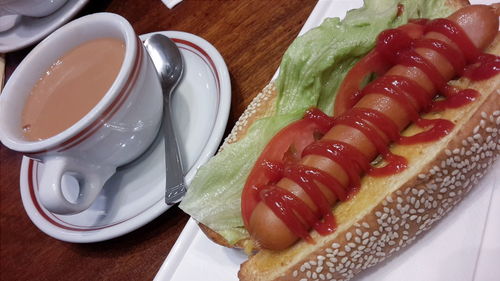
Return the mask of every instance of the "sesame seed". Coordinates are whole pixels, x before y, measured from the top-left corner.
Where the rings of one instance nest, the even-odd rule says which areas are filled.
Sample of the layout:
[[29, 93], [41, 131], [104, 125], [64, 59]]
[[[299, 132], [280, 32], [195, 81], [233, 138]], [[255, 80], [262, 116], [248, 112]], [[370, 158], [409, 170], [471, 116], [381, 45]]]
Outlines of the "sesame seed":
[[349, 241], [352, 237], [352, 233], [351, 232], [347, 232], [345, 236], [346, 240]]

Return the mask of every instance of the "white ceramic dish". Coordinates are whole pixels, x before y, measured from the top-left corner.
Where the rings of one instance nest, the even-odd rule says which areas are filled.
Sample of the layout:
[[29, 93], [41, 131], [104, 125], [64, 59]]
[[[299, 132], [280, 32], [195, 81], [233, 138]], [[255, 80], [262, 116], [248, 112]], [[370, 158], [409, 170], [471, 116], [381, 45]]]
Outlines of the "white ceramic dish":
[[[164, 149], [162, 131], [147, 152], [135, 161], [122, 167], [106, 184], [98, 198], [88, 210], [75, 215], [56, 215], [49, 212], [39, 203], [37, 193], [40, 176], [44, 171], [44, 165], [24, 156], [21, 167], [20, 186], [23, 203], [30, 218], [37, 227], [49, 235], [60, 240], [80, 243], [101, 241], [119, 236], [136, 229], [154, 219], [169, 208], [164, 202], [165, 186]], [[197, 169], [211, 157], [219, 147], [226, 125], [229, 112], [231, 91], [229, 73], [221, 55], [212, 45], [205, 40], [189, 33], [171, 31], [161, 32], [173, 39], [179, 47], [185, 61], [185, 73], [183, 79], [174, 94], [173, 102], [174, 126], [179, 135], [182, 156], [186, 174], [185, 178], [186, 184], [190, 183]], [[140, 37], [143, 41], [152, 34], [147, 34]], [[71, 177], [63, 184], [72, 185]]]
[[89, 0], [68, 0], [68, 2], [52, 14], [48, 16], [39, 18], [22, 16], [11, 29], [1, 32], [0, 33], [0, 53], [4, 53], [14, 51], [28, 46], [41, 40], [53, 31], [68, 21], [87, 4]]
[[[410, 281], [441, 281], [445, 280], [490, 281], [498, 280], [500, 269], [497, 264], [500, 259], [500, 224], [497, 217], [500, 212], [500, 161], [497, 162], [484, 179], [471, 192], [464, 201], [429, 232], [411, 246], [383, 264], [365, 272], [353, 280], [360, 281], [378, 280], [391, 281], [405, 280]], [[187, 224], [156, 276], [154, 281], [180, 281], [187, 280], [228, 281], [238, 281], [237, 273], [240, 265], [247, 257], [241, 251], [222, 247], [208, 240], [192, 218]], [[325, 17], [343, 17], [347, 10], [362, 6], [362, 0], [320, 0], [302, 29], [300, 34], [320, 24]], [[492, 3], [492, 1], [470, 1], [476, 3]]]

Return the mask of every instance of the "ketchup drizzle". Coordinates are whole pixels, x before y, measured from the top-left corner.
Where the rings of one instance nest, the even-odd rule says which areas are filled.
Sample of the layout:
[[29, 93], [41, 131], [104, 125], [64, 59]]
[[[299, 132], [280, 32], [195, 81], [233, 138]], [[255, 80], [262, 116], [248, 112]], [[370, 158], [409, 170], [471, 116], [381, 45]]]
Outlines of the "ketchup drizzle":
[[[414, 123], [425, 130], [412, 136], [401, 136], [400, 131], [395, 122], [380, 112], [372, 109], [355, 107], [336, 118], [329, 117], [318, 109], [314, 108], [307, 111], [304, 117], [314, 121], [320, 128], [322, 134], [326, 134], [333, 126], [342, 125], [357, 129], [370, 139], [377, 150], [384, 160], [385, 165], [381, 167], [374, 167], [369, 164], [371, 160], [354, 147], [344, 142], [328, 140], [318, 140], [307, 146], [300, 156], [317, 155], [328, 158], [338, 164], [347, 174], [349, 181], [347, 187], [340, 184], [337, 179], [322, 170], [298, 164], [292, 161], [282, 163], [264, 162], [270, 181], [268, 186], [254, 187], [263, 202], [280, 218], [295, 235], [313, 243], [308, 229], [313, 228], [323, 235], [334, 232], [336, 225], [329, 201], [320, 189], [319, 184], [329, 189], [338, 200], [346, 201], [360, 188], [361, 175], [365, 173], [377, 177], [398, 173], [407, 168], [407, 160], [403, 157], [389, 152], [388, 145], [390, 141], [405, 145], [436, 141], [448, 134], [455, 127], [451, 121], [443, 119], [422, 119], [419, 114], [423, 111], [439, 111], [449, 108], [461, 107], [477, 99], [480, 93], [471, 89], [462, 90], [449, 86], [436, 67], [416, 52], [415, 48], [426, 48], [434, 50], [446, 58], [453, 67], [456, 73], [463, 75], [474, 81], [488, 79], [500, 72], [500, 57], [481, 53], [458, 25], [447, 19], [428, 20], [423, 18], [409, 21], [426, 27], [425, 32], [436, 32], [445, 35], [457, 46], [459, 50], [440, 40], [422, 38], [413, 40], [403, 31], [396, 29], [386, 30], [378, 36], [376, 49], [387, 62], [418, 68], [431, 80], [436, 89], [440, 90], [445, 99], [432, 101], [430, 94], [414, 81], [402, 76], [387, 75], [380, 77], [355, 94], [359, 96], [374, 94], [385, 95], [399, 103], [408, 114]], [[294, 194], [274, 184], [284, 177], [288, 178], [298, 184], [308, 195], [317, 208], [311, 208]], [[398, 5], [398, 13], [404, 9], [403, 5]], [[472, 62], [472, 66], [464, 67]]]
[[500, 73], [500, 57], [490, 54], [483, 54], [478, 56], [474, 62], [474, 63], [467, 67], [464, 72], [464, 76], [474, 81], [479, 81], [487, 79], [492, 77]]
[[377, 39], [376, 46], [376, 50], [381, 54], [384, 59], [392, 64], [397, 64], [397, 57], [400, 51], [407, 49], [412, 45], [413, 40], [408, 34], [403, 31], [399, 29], [389, 29], [380, 33]]
[[[366, 86], [363, 90], [363, 95], [372, 94], [382, 94], [394, 99], [401, 105], [410, 116], [410, 120], [416, 121], [419, 117], [419, 112], [421, 108], [426, 108], [429, 103], [429, 95], [423, 88], [413, 81], [403, 76], [387, 75], [379, 78]], [[398, 134], [400, 129], [396, 129]]]
[[[356, 107], [351, 109], [352, 115], [353, 117], [365, 120], [373, 125], [373, 127], [377, 128], [384, 133], [387, 138], [391, 141], [397, 140], [399, 136], [399, 130], [395, 122], [380, 112], [372, 109]], [[386, 151], [386, 148], [380, 148], [378, 152], [382, 153]]]
[[[299, 174], [303, 177], [307, 177], [314, 182], [320, 183], [330, 190], [340, 201], [344, 201], [348, 199], [348, 192], [335, 178], [331, 176], [327, 173], [319, 169], [311, 168], [313, 167], [308, 167], [301, 165], [297, 165], [287, 169], [284, 176], [288, 177], [292, 174]], [[330, 210], [330, 206], [328, 206], [328, 211]]]
[[269, 183], [275, 183], [279, 181], [283, 176], [284, 172], [284, 163], [266, 160], [261, 164], [263, 165], [265, 169], [264, 170], [266, 174], [266, 176], [269, 180]]
[[316, 214], [321, 217], [326, 214], [330, 212], [331, 207], [327, 199], [319, 188], [317, 184], [314, 180], [313, 175], [317, 175], [317, 171], [309, 170], [309, 168], [301, 165], [297, 165], [289, 167], [285, 170], [285, 177], [289, 178], [301, 186], [305, 192], [306, 192], [313, 202], [317, 203], [316, 205], [318, 208]]
[[463, 29], [455, 23], [447, 19], [441, 18], [430, 21], [426, 24], [425, 32], [435, 32], [443, 34], [456, 44], [461, 50], [467, 62], [470, 63], [474, 61], [479, 54], [480, 56], [480, 51], [476, 48]]
[[[314, 226], [321, 218], [312, 212], [310, 208], [300, 199], [292, 193], [277, 186], [273, 186], [261, 193], [261, 197], [263, 201], [274, 213], [279, 218], [280, 218], [295, 235], [311, 243], [315, 242], [310, 238], [309, 232], [310, 226]], [[300, 213], [300, 220], [295, 214]]]
[[434, 39], [423, 39], [418, 40], [414, 41], [413, 47], [418, 48], [426, 48], [431, 49], [437, 52], [441, 55], [444, 56], [453, 67], [455, 72], [459, 75], [462, 75], [464, 70], [465, 64], [466, 64], [465, 59], [462, 53], [448, 44], [442, 41]]
[[317, 155], [325, 157], [339, 164], [348, 175], [350, 184], [349, 191], [354, 191], [359, 189], [360, 185], [360, 174], [369, 169], [369, 160], [360, 152], [352, 146], [346, 143], [335, 141], [330, 141], [322, 140], [313, 143], [305, 148], [302, 154], [303, 156], [312, 155]]
[[317, 108], [312, 108], [308, 110], [307, 110], [304, 116], [305, 119], [307, 119], [311, 120], [317, 124], [320, 128], [322, 133], [325, 134], [334, 124], [334, 119], [330, 117], [323, 112]]
[[387, 163], [385, 166], [381, 167], [372, 167], [368, 173], [370, 176], [375, 177], [380, 177], [392, 175], [400, 172], [407, 168], [407, 163], [408, 165], [406, 158], [389, 152], [383, 156], [383, 158]]
[[410, 67], [416, 67], [426, 75], [432, 82], [437, 89], [441, 89], [447, 82], [441, 74], [432, 63], [431, 63], [424, 58], [413, 49], [409, 49], [399, 53], [398, 56], [398, 64]]
[[402, 136], [398, 142], [399, 144], [408, 145], [416, 144], [421, 143], [426, 143], [436, 141], [449, 134], [454, 127], [454, 125], [451, 121], [444, 119], [419, 119], [415, 124], [420, 127], [427, 129], [427, 130], [412, 136]]
[[435, 112], [442, 111], [446, 109], [458, 108], [474, 101], [479, 97], [479, 93], [472, 89], [465, 89], [463, 90], [455, 90], [455, 93], [451, 94], [444, 94], [446, 98], [443, 100], [437, 100], [433, 102], [431, 107], [430, 112]]

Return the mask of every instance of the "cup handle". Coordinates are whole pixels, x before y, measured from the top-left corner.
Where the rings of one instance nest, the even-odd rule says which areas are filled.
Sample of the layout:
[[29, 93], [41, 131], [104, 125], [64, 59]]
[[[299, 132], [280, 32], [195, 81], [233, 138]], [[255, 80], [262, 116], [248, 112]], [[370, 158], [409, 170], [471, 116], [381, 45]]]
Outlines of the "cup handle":
[[[104, 183], [116, 172], [116, 167], [98, 165], [90, 164], [80, 160], [64, 157], [54, 156], [45, 159], [44, 163], [45, 167], [39, 187], [39, 198], [43, 206], [52, 213], [61, 214], [75, 214], [86, 210], [94, 201], [102, 189]], [[63, 193], [62, 186], [62, 179], [64, 174], [69, 174], [77, 180], [79, 187], [78, 197], [73, 202], [67, 199]]]

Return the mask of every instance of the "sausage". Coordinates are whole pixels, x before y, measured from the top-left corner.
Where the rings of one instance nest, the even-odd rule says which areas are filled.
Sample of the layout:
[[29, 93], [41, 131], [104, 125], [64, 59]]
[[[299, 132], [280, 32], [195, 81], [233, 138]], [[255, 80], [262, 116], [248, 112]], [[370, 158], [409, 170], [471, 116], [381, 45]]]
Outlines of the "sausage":
[[[259, 202], [251, 214], [247, 228], [252, 238], [263, 248], [278, 250], [287, 248], [299, 239], [272, 210], [264, 202]], [[447, 18], [459, 25], [465, 32], [476, 48], [482, 50], [492, 42], [496, 35], [498, 28], [498, 16], [490, 6], [480, 5], [473, 5], [461, 9]], [[413, 117], [399, 105], [397, 101], [388, 96], [380, 94], [372, 94], [362, 97], [354, 108], [366, 108], [380, 112], [394, 122], [400, 132], [409, 125]], [[367, 136], [357, 129], [345, 125], [339, 124], [334, 126], [323, 136], [321, 140], [341, 141], [349, 144], [357, 149], [368, 159], [372, 160], [376, 158], [379, 153], [375, 144]], [[326, 157], [315, 155], [307, 155], [300, 160], [300, 164], [322, 170], [337, 180], [344, 188], [350, 184], [348, 173], [337, 163]], [[403, 65], [394, 65], [385, 75], [395, 75], [407, 77], [415, 82], [429, 93], [429, 101], [437, 93], [438, 88], [432, 77], [428, 77], [424, 72], [417, 68]], [[414, 50], [434, 66], [445, 81], [449, 81], [457, 74], [453, 66], [445, 57], [434, 50], [422, 47], [418, 47]], [[275, 185], [290, 192], [299, 198], [314, 211], [318, 208], [302, 187], [289, 178], [284, 177]], [[457, 50], [461, 50], [450, 39], [441, 33], [429, 32], [424, 35], [424, 38], [441, 40]], [[335, 195], [326, 187], [320, 183], [316, 183], [325, 197], [332, 206], [338, 201]], [[378, 132], [387, 147], [390, 143], [389, 137], [382, 132]], [[413, 104], [420, 112], [424, 109], [417, 104]]]

